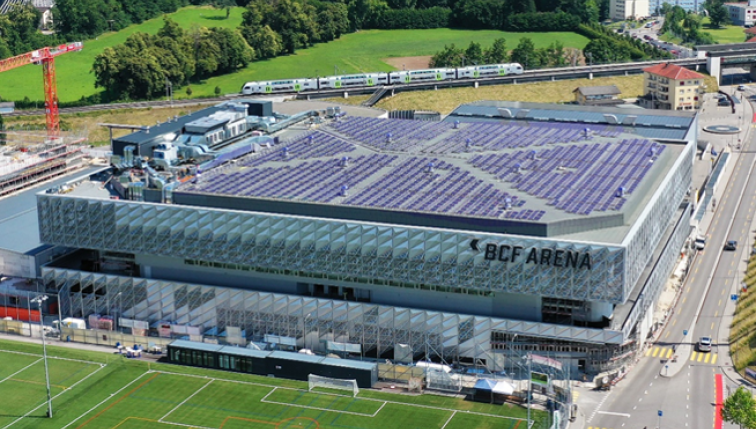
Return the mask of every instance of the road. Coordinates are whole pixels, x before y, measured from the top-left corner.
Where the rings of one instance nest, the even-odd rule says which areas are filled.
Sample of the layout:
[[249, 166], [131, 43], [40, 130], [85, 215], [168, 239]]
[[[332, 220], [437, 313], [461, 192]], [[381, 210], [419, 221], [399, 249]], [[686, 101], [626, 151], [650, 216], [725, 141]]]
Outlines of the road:
[[[587, 428], [656, 428], [660, 423], [657, 411], [662, 410], [661, 428], [709, 429], [713, 427], [714, 415], [715, 375], [725, 370], [721, 365], [730, 365], [727, 343], [718, 344], [719, 330], [727, 301], [732, 293], [737, 291], [741, 275], [738, 268], [741, 259], [749, 257], [743, 247], [747, 245], [756, 205], [756, 175], [753, 170], [756, 157], [756, 133], [751, 133], [742, 153], [738, 155], [732, 174], [721, 198], [717, 203], [714, 216], [707, 232], [707, 247], [697, 255], [672, 316], [656, 344], [652, 347], [623, 382], [597, 400], [601, 404], [586, 424]], [[687, 360], [687, 364], [675, 377], [667, 378], [659, 375], [664, 369], [663, 359], [672, 354], [672, 346], [679, 347], [686, 343], [694, 346]], [[695, 350], [695, 343], [704, 335], [715, 339], [711, 353], [700, 353]], [[741, 244], [735, 252], [722, 250], [726, 240], [736, 240]]]

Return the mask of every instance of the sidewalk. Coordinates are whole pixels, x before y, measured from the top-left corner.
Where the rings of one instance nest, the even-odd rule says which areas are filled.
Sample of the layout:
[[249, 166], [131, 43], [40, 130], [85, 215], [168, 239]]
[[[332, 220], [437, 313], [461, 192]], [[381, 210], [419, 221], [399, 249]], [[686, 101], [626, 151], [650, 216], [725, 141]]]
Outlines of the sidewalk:
[[[699, 119], [699, 124], [701, 129], [705, 126], [714, 124], [733, 125], [741, 127], [741, 131], [735, 135], [716, 135], [703, 131], [699, 131], [699, 139], [709, 141], [714, 149], [720, 153], [727, 151], [731, 153], [728, 163], [719, 179], [719, 184], [716, 188], [714, 197], [717, 201], [721, 200], [740, 154], [738, 146], [745, 143], [750, 135], [752, 125], [750, 120], [754, 113], [753, 108], [747, 100], [738, 105], [739, 109], [735, 114], [729, 113], [721, 113], [717, 109], [715, 114], [711, 111], [717, 108], [716, 103], [712, 98], [705, 102], [702, 113], [710, 112], [706, 116]], [[690, 341], [676, 346], [675, 361], [669, 360], [660, 370], [660, 377], [673, 377], [686, 367], [695, 343], [695, 332], [690, 330], [689, 335]], [[728, 300], [718, 336], [715, 340], [715, 344], [728, 344], [730, 322], [735, 308], [735, 302]], [[711, 207], [705, 207], [706, 212], [698, 225], [699, 231], [703, 234], [707, 233], [716, 213]], [[724, 373], [729, 377], [736, 374], [732, 368], [729, 356], [729, 347], [719, 345], [719, 355], [727, 357], [720, 366], [724, 368], [729, 367]], [[739, 272], [745, 273], [747, 262], [747, 253], [753, 245], [753, 237], [749, 237], [748, 243], [743, 243], [741, 250], [744, 254], [739, 266]], [[719, 87], [722, 91], [733, 94], [736, 87]], [[732, 293], [737, 293], [740, 284], [739, 280], [734, 282]], [[752, 221], [751, 229], [756, 228], [756, 222]], [[707, 161], [696, 161], [702, 163]], [[695, 258], [691, 263], [695, 263]]]

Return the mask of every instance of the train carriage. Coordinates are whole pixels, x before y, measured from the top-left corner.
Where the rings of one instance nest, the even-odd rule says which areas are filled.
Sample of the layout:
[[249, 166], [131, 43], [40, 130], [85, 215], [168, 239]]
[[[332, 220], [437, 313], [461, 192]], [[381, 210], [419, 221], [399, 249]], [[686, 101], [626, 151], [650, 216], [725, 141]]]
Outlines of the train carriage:
[[308, 90], [314, 90], [318, 88], [317, 83], [317, 79], [289, 79], [287, 80], [266, 81], [256, 82], [249, 82], [244, 85], [242, 89], [242, 94], [248, 95], [255, 94], [286, 93], [287, 92], [298, 92]]
[[390, 83], [406, 83], [428, 81], [434, 81], [452, 80], [456, 78], [456, 69], [452, 68], [442, 68], [438, 69], [429, 69], [406, 71], [401, 71], [391, 72], [389, 75]]
[[474, 66], [462, 67], [457, 69], [457, 79], [474, 78], [482, 78], [504, 76], [511, 74], [521, 74], [523, 70], [522, 66], [516, 62], [511, 64], [498, 64]]
[[323, 77], [319, 79], [319, 89], [333, 89], [355, 87], [368, 87], [378, 85], [384, 85], [388, 84], [388, 73], [370, 73], [368, 74], [359, 74]]

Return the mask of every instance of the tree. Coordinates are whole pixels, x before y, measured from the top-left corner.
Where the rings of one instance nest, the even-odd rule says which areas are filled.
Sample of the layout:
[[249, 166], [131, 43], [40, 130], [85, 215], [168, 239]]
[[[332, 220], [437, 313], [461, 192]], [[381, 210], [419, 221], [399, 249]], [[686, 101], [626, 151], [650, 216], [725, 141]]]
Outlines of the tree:
[[190, 96], [194, 93], [193, 92], [190, 86], [187, 86], [186, 91], [187, 96]]
[[512, 50], [511, 57], [511, 61], [522, 64], [526, 69], [537, 68], [540, 64], [540, 60], [536, 56], [536, 50], [533, 42], [530, 38], [524, 37], [519, 40], [517, 47]]
[[663, 16], [666, 16], [671, 10], [673, 6], [669, 3], [667, 2], [663, 2], [657, 13]]
[[484, 55], [485, 59], [485, 63], [489, 64], [504, 63], [508, 62], [508, 51], [506, 47], [506, 40], [503, 38], [496, 38], [491, 47], [485, 51]]
[[221, 95], [222, 90], [221, 90], [220, 86], [216, 86], [214, 90], [214, 95], [215, 93], [216, 97]]
[[703, 5], [704, 9], [708, 12], [710, 23], [713, 28], [718, 28], [730, 22], [728, 11], [722, 0], [706, 0]]
[[280, 35], [274, 31], [267, 25], [266, 25], [253, 30], [247, 27], [242, 28], [242, 33], [250, 46], [255, 50], [258, 59], [265, 59], [277, 56], [282, 50], [282, 40]]
[[430, 63], [429, 62], [430, 67], [460, 67], [462, 64], [462, 58], [464, 55], [464, 51], [460, 48], [456, 48], [455, 44], [451, 44], [450, 46], [445, 46], [443, 50], [438, 52], [432, 56]]
[[756, 401], [747, 389], [740, 385], [735, 392], [726, 399], [721, 410], [722, 419], [729, 423], [737, 424], [742, 428], [752, 429], [756, 428]]
[[565, 53], [563, 44], [559, 41], [551, 43], [548, 48], [546, 48], [547, 57], [548, 65], [554, 67], [559, 67], [567, 65], [567, 61], [565, 57]]
[[464, 64], [468, 65], [483, 64], [483, 52], [480, 44], [475, 42], [471, 41], [469, 46], [465, 51], [464, 56], [465, 60]]

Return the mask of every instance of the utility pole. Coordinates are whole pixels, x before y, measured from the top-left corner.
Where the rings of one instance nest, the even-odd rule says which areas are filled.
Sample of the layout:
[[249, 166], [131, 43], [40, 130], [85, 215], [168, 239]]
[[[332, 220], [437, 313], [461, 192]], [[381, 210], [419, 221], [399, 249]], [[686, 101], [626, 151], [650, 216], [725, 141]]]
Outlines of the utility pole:
[[531, 412], [532, 378], [532, 358], [530, 353], [527, 354], [528, 364], [528, 379], [527, 383], [528, 387], [527, 393], [527, 428], [530, 428], [531, 424]]
[[166, 81], [166, 95], [167, 99], [170, 103], [172, 106], [172, 84], [168, 78], [167, 75], [165, 79]]
[[42, 320], [42, 303], [48, 299], [48, 295], [39, 295], [36, 297], [29, 301], [38, 304], [40, 317], [40, 332], [42, 337], [43, 351], [43, 357], [45, 370], [45, 374], [47, 397], [47, 402], [48, 406], [47, 415], [48, 419], [53, 417], [52, 402], [51, 391], [50, 386], [49, 371], [46, 350], [46, 344], [43, 321]]

